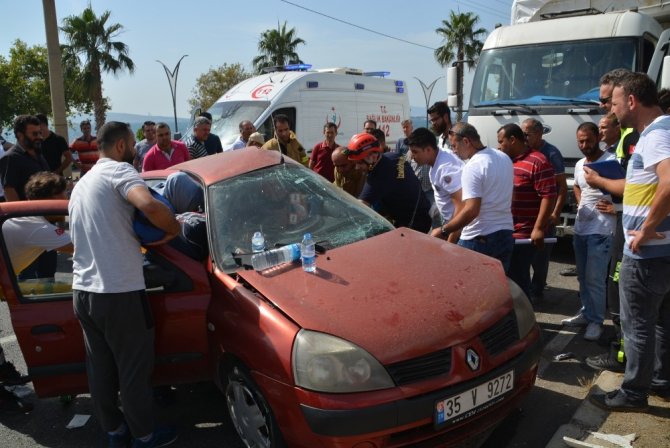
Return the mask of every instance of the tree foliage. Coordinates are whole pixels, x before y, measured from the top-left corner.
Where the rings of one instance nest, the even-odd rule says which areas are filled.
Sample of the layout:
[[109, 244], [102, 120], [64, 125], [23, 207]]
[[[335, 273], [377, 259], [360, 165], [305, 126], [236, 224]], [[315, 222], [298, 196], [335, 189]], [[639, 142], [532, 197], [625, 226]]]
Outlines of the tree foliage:
[[264, 67], [277, 66], [282, 66], [286, 64], [301, 63], [299, 56], [296, 51], [298, 45], [307, 43], [303, 39], [296, 37], [296, 28], [287, 29], [287, 22], [285, 21], [282, 26], [278, 23], [277, 29], [269, 29], [261, 33], [258, 45], [259, 55], [254, 58], [252, 63], [256, 72], [260, 72]]
[[230, 64], [225, 63], [217, 68], [210, 68], [207, 72], [200, 75], [196, 80], [196, 84], [192, 91], [192, 96], [188, 101], [190, 108], [193, 109], [199, 107], [203, 110], [207, 110], [227, 91], [235, 85], [251, 76], [240, 63]]
[[[0, 115], [0, 127], [8, 127], [17, 115], [29, 113], [29, 114], [44, 113], [48, 115], [52, 113], [50, 95], [48, 60], [46, 47], [38, 45], [30, 47], [24, 42], [17, 39], [10, 50], [8, 59], [0, 56]], [[65, 89], [66, 112], [70, 114], [77, 112], [89, 113], [92, 107], [92, 103], [89, 97], [85, 95], [81, 87], [82, 70], [75, 64], [65, 62], [63, 66], [63, 73]]]
[[98, 129], [105, 123], [107, 110], [109, 109], [108, 102], [103, 96], [102, 85], [102, 73], [111, 73], [115, 75], [124, 70], [133, 73], [135, 65], [128, 55], [129, 49], [125, 43], [115, 40], [124, 28], [119, 23], [107, 24], [112, 12], [106, 10], [98, 18], [90, 5], [78, 16], [68, 16], [63, 19], [61, 28], [68, 42], [64, 47], [63, 59], [77, 61], [84, 69], [82, 84], [84, 90], [91, 98], [93, 102], [96, 125]]
[[458, 96], [457, 117], [460, 121], [463, 107], [463, 65], [466, 64], [470, 70], [475, 67], [483, 45], [481, 39], [488, 33], [484, 27], [475, 29], [480, 17], [473, 12], [457, 13], [451, 10], [449, 20], [442, 20], [442, 27], [436, 29], [436, 33], [443, 37], [443, 45], [435, 50], [435, 56], [438, 63], [443, 67], [450, 64], [453, 60], [457, 61], [457, 76]]

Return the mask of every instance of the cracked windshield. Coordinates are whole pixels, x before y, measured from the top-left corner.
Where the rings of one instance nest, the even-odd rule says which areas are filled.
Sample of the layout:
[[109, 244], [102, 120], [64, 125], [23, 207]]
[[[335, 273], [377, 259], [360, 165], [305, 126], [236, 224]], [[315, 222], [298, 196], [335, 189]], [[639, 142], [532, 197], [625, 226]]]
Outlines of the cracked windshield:
[[264, 234], [267, 248], [300, 242], [305, 233], [311, 233], [317, 243], [327, 249], [333, 249], [394, 229], [390, 223], [372, 210], [363, 206], [347, 194], [328, 184], [323, 183], [316, 174], [288, 164], [281, 164], [252, 172], [218, 183], [209, 189], [211, 221], [216, 258], [223, 270], [230, 271], [239, 267], [234, 258], [238, 254], [249, 253], [252, 235], [258, 230]]

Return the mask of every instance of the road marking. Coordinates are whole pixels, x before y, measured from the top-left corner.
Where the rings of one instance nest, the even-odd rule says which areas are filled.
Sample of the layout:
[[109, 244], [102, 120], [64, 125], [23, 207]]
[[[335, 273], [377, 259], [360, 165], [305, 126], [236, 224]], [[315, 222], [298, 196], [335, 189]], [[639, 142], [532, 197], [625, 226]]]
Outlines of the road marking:
[[561, 329], [555, 337], [547, 344], [543, 350], [543, 355], [547, 355], [541, 358], [538, 370], [538, 376], [542, 377], [545, 370], [550, 366], [553, 361], [553, 356], [561, 352], [569, 343], [577, 333], [573, 330], [565, 330]]
[[12, 335], [1, 338], [0, 339], [0, 344], [4, 344], [11, 343], [16, 341], [16, 337], [15, 335]]

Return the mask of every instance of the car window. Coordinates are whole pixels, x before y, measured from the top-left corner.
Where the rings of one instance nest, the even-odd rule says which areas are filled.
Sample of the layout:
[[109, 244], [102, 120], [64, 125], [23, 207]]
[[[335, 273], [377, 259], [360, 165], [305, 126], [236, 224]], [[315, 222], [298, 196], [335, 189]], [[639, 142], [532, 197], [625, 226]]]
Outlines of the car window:
[[28, 301], [43, 300], [65, 299], [72, 300], [72, 254], [52, 250], [47, 251], [43, 249], [63, 246], [69, 243], [68, 224], [65, 217], [23, 216], [9, 219], [2, 223], [3, 256], [7, 262], [7, 268], [13, 275], [15, 290], [18, 288], [20, 295], [19, 299]]
[[[2, 242], [3, 257], [7, 262], [7, 268], [10, 272], [21, 271], [12, 276], [13, 288], [19, 292], [19, 302], [37, 302], [57, 300], [72, 300], [72, 287], [73, 267], [72, 254], [55, 251], [46, 252], [39, 248], [35, 250], [40, 254], [34, 262], [23, 269], [13, 265], [19, 263], [18, 250], [25, 252], [36, 246], [14, 244], [11, 249], [7, 243], [8, 239], [15, 235], [10, 234], [8, 229], [16, 222], [24, 224], [26, 220], [41, 221], [48, 225], [44, 216], [14, 218], [15, 222], [8, 220], [3, 223]], [[145, 260], [143, 268], [147, 292], [181, 292], [190, 290], [194, 287], [188, 275], [158, 253], [142, 249]], [[69, 226], [67, 219], [60, 218], [56, 223], [59, 232], [68, 233]], [[0, 288], [0, 301], [5, 299], [4, 289]], [[38, 256], [34, 252], [32, 256]]]
[[300, 242], [304, 234], [310, 232], [317, 243], [327, 249], [337, 248], [394, 229], [388, 221], [343, 191], [335, 187], [317, 174], [301, 166], [285, 163], [244, 174], [213, 185], [208, 189], [209, 205], [208, 212], [214, 259], [224, 271], [234, 271], [240, 267], [234, 255], [249, 253], [251, 249], [251, 238], [256, 231], [261, 231], [265, 238], [266, 248]]

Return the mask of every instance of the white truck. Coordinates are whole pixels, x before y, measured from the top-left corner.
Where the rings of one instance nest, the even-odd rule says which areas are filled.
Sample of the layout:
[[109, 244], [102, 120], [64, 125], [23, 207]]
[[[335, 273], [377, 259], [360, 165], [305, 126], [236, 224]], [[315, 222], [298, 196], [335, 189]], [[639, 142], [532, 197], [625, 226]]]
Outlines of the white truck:
[[[669, 50], [669, 34], [663, 30], [670, 27], [670, 5], [657, 1], [570, 0], [515, 0], [512, 9], [512, 25], [496, 28], [486, 39], [474, 76], [470, 95], [468, 122], [475, 126], [486, 143], [496, 146], [496, 133], [501, 125], [511, 122], [520, 123], [527, 118], [536, 118], [544, 124], [545, 139], [559, 148], [565, 160], [569, 179], [577, 160], [583, 157], [576, 144], [576, 128], [580, 123], [588, 121], [598, 123], [603, 112], [599, 107], [599, 80], [602, 75], [615, 68], [646, 72], [662, 87], [668, 87], [669, 76], [664, 74], [670, 66], [662, 63]], [[575, 202], [571, 196], [557, 232], [560, 236], [572, 233]]]
[[401, 121], [410, 118], [410, 108], [405, 82], [386, 78], [387, 72], [370, 72], [349, 68], [334, 68], [317, 70], [277, 71], [256, 76], [243, 81], [231, 88], [207, 111], [213, 115], [212, 132], [220, 137], [224, 149], [232, 144], [239, 135], [239, 123], [243, 120], [250, 120], [260, 133], [264, 134], [266, 141], [273, 137], [272, 115], [283, 114], [288, 116], [298, 139], [309, 154], [314, 145], [323, 140], [323, 125], [331, 121], [338, 125], [337, 143], [345, 146], [353, 135], [363, 131], [363, 122], [369, 119], [375, 120], [379, 129], [384, 131], [388, 146], [395, 145], [398, 138], [403, 137]]

